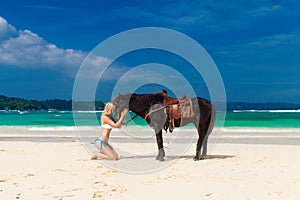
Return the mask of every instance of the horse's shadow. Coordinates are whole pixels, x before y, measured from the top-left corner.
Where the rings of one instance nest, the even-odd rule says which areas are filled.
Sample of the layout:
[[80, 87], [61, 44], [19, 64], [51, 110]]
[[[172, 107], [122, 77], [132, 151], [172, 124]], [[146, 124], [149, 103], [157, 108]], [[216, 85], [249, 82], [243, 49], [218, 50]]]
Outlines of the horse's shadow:
[[[228, 155], [206, 155], [204, 160], [219, 159], [223, 159], [232, 158], [236, 156]], [[187, 159], [185, 160], [192, 159], [194, 158], [194, 155], [183, 155], [185, 156], [180, 156], [176, 158], [183, 159]]]
[[[204, 160], [220, 159], [223, 159], [232, 158], [236, 156], [226, 155], [206, 155]], [[196, 156], [192, 155], [185, 155], [183, 156], [165, 156], [170, 160], [181, 159], [185, 160], [189, 160], [194, 158]]]
[[[186, 160], [193, 159], [194, 157], [194, 155], [175, 156], [174, 156], [170, 155], [172, 156], [168, 156], [164, 157], [167, 159], [165, 159], [166, 161], [171, 160], [183, 159]], [[228, 155], [207, 155], [204, 160], [219, 159], [223, 159], [232, 158], [236, 156]], [[156, 156], [150, 155], [140, 155], [136, 156], [122, 156], [121, 159], [134, 159], [149, 158], [153, 158]]]

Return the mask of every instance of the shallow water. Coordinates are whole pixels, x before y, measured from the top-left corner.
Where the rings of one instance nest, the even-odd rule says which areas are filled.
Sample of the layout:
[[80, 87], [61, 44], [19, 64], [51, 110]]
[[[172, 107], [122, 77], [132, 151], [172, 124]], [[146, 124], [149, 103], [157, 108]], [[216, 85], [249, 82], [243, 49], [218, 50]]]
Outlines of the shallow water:
[[[0, 113], [0, 126], [38, 126], [45, 127], [68, 126], [99, 126], [99, 119], [101, 115], [101, 112], [92, 111], [88, 112], [64, 111], [2, 111]], [[222, 118], [222, 113], [217, 113], [216, 127], [250, 127], [289, 128], [300, 128], [300, 110], [238, 110], [236, 111], [227, 111], [225, 121], [225, 123]], [[127, 125], [130, 126], [148, 126], [143, 118], [137, 117]], [[127, 116], [126, 121], [131, 117]], [[132, 112], [130, 116], [135, 116]], [[186, 127], [192, 127], [191, 124]]]

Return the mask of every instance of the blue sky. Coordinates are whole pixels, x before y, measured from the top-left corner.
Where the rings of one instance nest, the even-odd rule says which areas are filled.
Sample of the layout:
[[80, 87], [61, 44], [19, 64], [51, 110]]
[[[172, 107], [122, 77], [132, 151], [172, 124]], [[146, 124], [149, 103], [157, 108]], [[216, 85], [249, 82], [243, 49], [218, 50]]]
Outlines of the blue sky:
[[[224, 82], [228, 101], [261, 102], [281, 102], [300, 103], [300, 2], [295, 0], [285, 1], [256, 0], [252, 1], [215, 1], [211, 0], [195, 1], [104, 1], [97, 0], [91, 1], [20, 1], [12, 0], [2, 2], [0, 8], [0, 94], [31, 99], [51, 99], [56, 98], [71, 99], [74, 78], [81, 63], [87, 54], [102, 41], [115, 34], [129, 29], [149, 26], [169, 28], [183, 33], [191, 37], [201, 44], [211, 56], [218, 67]], [[131, 67], [148, 62], [168, 60], [166, 64], [176, 69], [181, 62], [170, 56], [155, 52], [144, 52], [148, 57], [138, 52], [125, 58], [119, 58], [117, 66], [124, 66]], [[208, 97], [203, 83], [193, 79], [193, 75], [189, 76], [191, 82], [204, 90], [196, 92], [200, 96]], [[109, 100], [104, 91], [97, 92], [97, 98], [105, 101]], [[111, 89], [115, 82], [107, 79], [107, 90]]]

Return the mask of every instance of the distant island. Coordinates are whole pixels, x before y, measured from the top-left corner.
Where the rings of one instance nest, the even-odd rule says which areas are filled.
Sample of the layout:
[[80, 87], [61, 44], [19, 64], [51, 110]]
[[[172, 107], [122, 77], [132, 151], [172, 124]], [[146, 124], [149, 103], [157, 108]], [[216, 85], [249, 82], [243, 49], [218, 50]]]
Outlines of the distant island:
[[[0, 96], [0, 110], [65, 110], [63, 111], [73, 110], [72, 107], [72, 100], [65, 100], [57, 99], [40, 101], [34, 100], [28, 100], [21, 98], [8, 97], [1, 95]], [[97, 101], [90, 103], [84, 102], [76, 102], [76, 110], [103, 110], [104, 106], [104, 103], [100, 101]]]
[[[0, 94], [0, 110], [62, 110], [67, 111], [72, 110], [72, 100], [64, 100], [58, 99], [38, 101], [36, 100], [28, 100], [21, 98], [7, 97]], [[231, 111], [232, 110], [295, 110], [300, 109], [300, 104], [286, 103], [258, 103], [236, 102], [227, 102], [227, 110]], [[103, 110], [105, 104], [101, 101], [97, 101], [93, 102], [76, 102], [76, 110]]]

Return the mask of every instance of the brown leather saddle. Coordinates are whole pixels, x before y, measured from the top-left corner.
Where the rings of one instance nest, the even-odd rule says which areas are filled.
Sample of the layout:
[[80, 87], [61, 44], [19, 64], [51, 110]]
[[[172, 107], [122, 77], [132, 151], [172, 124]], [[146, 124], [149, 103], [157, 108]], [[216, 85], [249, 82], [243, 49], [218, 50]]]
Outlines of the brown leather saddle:
[[162, 92], [164, 109], [167, 119], [166, 123], [164, 127], [165, 131], [169, 130], [169, 132], [173, 132], [175, 125], [175, 119], [180, 121], [185, 118], [189, 118], [194, 116], [194, 113], [192, 107], [192, 102], [190, 98], [186, 96], [183, 96], [179, 98], [173, 98], [167, 95], [167, 93], [164, 89]]

